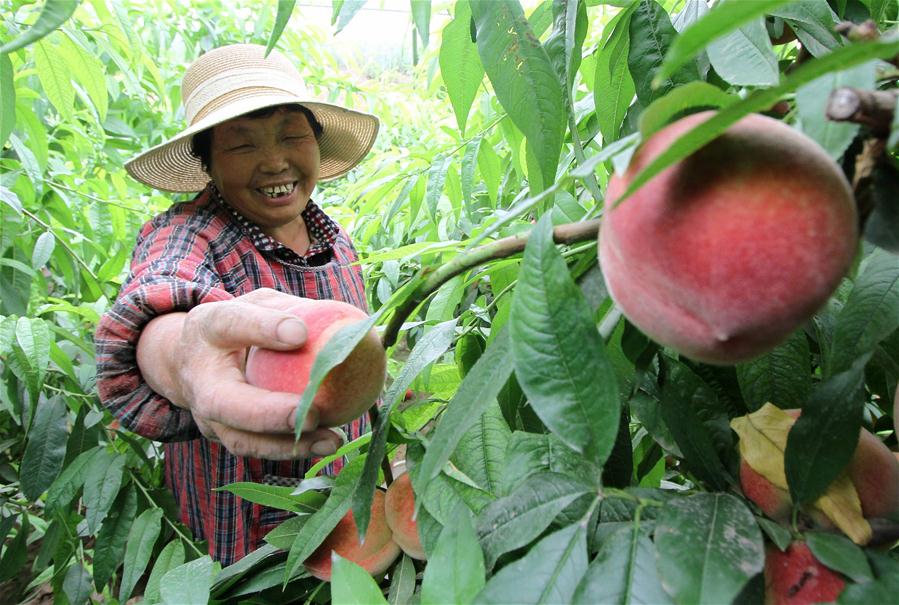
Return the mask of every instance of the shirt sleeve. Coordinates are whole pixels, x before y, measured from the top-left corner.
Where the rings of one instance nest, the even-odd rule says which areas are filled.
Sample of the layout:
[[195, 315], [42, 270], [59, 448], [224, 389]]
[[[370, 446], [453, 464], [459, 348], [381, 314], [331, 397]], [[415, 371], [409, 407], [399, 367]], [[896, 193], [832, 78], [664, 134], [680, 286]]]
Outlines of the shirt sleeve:
[[98, 393], [101, 401], [125, 428], [150, 439], [163, 442], [187, 440], [199, 437], [200, 433], [189, 411], [175, 405], [151, 389], [144, 379], [137, 364], [136, 347], [143, 328], [153, 318], [171, 312], [186, 311], [202, 303], [232, 299], [232, 295], [225, 291], [210, 259], [208, 232], [192, 224], [190, 216], [167, 213], [146, 224], [140, 232], [132, 260], [131, 272], [113, 306], [102, 316], [95, 334]]

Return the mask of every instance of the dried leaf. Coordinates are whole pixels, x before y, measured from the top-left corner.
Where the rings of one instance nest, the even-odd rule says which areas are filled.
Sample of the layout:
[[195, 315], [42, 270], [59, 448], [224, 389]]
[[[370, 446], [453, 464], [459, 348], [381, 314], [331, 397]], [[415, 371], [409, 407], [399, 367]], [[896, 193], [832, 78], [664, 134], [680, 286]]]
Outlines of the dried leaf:
[[[791, 415], [767, 402], [758, 411], [731, 420], [731, 426], [740, 438], [739, 444], [740, 454], [750, 467], [777, 487], [788, 490], [784, 467], [784, 454], [788, 434], [795, 420]], [[872, 534], [870, 526], [863, 516], [859, 496], [845, 470], [812, 505], [812, 509], [818, 511], [824, 515], [857, 544], [867, 544]]]

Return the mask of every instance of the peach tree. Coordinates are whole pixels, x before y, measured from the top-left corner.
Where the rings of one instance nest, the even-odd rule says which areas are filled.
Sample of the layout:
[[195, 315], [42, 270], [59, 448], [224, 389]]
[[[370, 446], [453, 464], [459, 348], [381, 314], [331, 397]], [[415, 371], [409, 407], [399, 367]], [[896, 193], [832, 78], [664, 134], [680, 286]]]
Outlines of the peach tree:
[[[160, 15], [153, 57], [136, 48], [142, 11], [94, 2], [72, 14], [67, 2], [47, 2], [40, 12], [19, 2], [0, 44], [1, 211], [0, 444], [2, 487], [0, 582], [28, 569], [23, 595], [43, 584], [75, 604], [100, 593], [123, 601], [140, 590], [148, 602], [624, 603], [894, 602], [899, 591], [899, 471], [894, 404], [899, 380], [899, 226], [895, 81], [899, 49], [895, 0], [556, 0], [523, 6], [516, 0], [414, 1], [410, 3], [416, 103], [386, 93], [374, 108], [387, 126], [373, 158], [343, 183], [321, 188], [320, 199], [352, 233], [363, 258], [372, 316], [340, 330], [320, 351], [297, 407], [300, 421], [329, 373], [375, 328], [387, 353], [389, 378], [379, 406], [369, 411], [372, 431], [337, 452], [349, 461], [337, 477], [318, 477], [322, 459], [295, 488], [240, 484], [223, 487], [249, 502], [296, 512], [247, 558], [221, 570], [185, 532], [168, 506], [153, 445], [111, 425], [93, 392], [90, 332], [127, 269], [128, 245], [148, 209], [94, 202], [128, 194], [145, 196], [153, 209], [169, 202], [124, 181], [121, 163], [130, 153], [164, 137], [150, 123], [172, 130], [178, 60], [214, 43], [171, 33], [200, 22], [223, 43], [237, 36], [241, 8]], [[257, 17], [255, 40], [319, 58], [305, 69], [328, 85], [315, 39], [302, 29], [302, 5], [286, 0]], [[764, 344], [734, 358], [702, 353], [705, 328], [719, 344], [735, 337], [715, 322], [735, 315], [742, 335]], [[364, 19], [365, 2], [333, 1], [335, 30]], [[159, 115], [130, 115], [127, 108], [144, 89], [153, 93]], [[358, 558], [360, 535], [377, 535], [379, 550]], [[837, 208], [826, 222], [811, 220], [824, 208]], [[333, 88], [352, 95], [350, 82]]]

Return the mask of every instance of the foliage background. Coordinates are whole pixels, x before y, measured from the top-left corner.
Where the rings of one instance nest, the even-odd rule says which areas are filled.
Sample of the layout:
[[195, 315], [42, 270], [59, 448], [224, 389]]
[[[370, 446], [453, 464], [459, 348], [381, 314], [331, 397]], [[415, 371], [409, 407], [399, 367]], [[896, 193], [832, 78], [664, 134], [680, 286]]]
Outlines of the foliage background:
[[[529, 3], [525, 21], [517, 1], [412, 2], [405, 62], [380, 65], [336, 52], [334, 31], [364, 17], [359, 2], [334, 0], [331, 31], [308, 27], [293, 2], [83, 2], [68, 18], [69, 1], [41, 3], [0, 0], [5, 44], [57, 14], [44, 36], [0, 57], [0, 560], [0, 599], [15, 602], [51, 591], [58, 602], [111, 601], [142, 593], [150, 602], [204, 602], [260, 593], [256, 602], [328, 598], [328, 588], [295, 572], [328, 529], [322, 511], [366, 510], [381, 456], [405, 445], [414, 474], [426, 548], [433, 559], [471, 561], [459, 574], [401, 559], [383, 587], [391, 600], [452, 601], [510, 599], [597, 600], [590, 576], [608, 579], [601, 596], [614, 600], [759, 600], [762, 536], [783, 546], [791, 534], [755, 513], [735, 489], [736, 441], [726, 422], [771, 400], [784, 407], [820, 405], [806, 414], [826, 434], [829, 421], [874, 429], [895, 447], [889, 407], [899, 381], [899, 274], [893, 157], [887, 154], [875, 175], [866, 240], [859, 264], [826, 308], [771, 355], [736, 368], [712, 368], [659, 349], [625, 321], [607, 296], [591, 240], [556, 249], [548, 239], [548, 227], [601, 216], [606, 180], [639, 141], [684, 111], [717, 106], [731, 119], [787, 101], [785, 119], [820, 142], [850, 173], [867, 130], [824, 120], [823, 101], [835, 86], [894, 88], [894, 39], [849, 44], [832, 30], [836, 20], [874, 18], [884, 32], [896, 25], [896, 1], [763, 2], [749, 12], [723, 4], [736, 31], [709, 24], [690, 37], [678, 35], [706, 13], [698, 0]], [[176, 199], [137, 185], [122, 170], [124, 160], [181, 129], [179, 80], [186, 66], [203, 51], [234, 41], [269, 42], [292, 55], [316, 94], [379, 115], [383, 131], [369, 160], [345, 179], [321, 186], [316, 199], [351, 232], [362, 256], [371, 306], [383, 331], [393, 318], [407, 319], [391, 353], [391, 385], [376, 433], [344, 448], [354, 462], [338, 481], [298, 495], [243, 486], [242, 496], [302, 513], [254, 557], [221, 572], [176, 520], [156, 445], [121, 429], [96, 401], [92, 331], [126, 275], [138, 226]], [[849, 600], [895, 593], [896, 560], [839, 541], [829, 564], [861, 582]], [[851, 438], [812, 458], [787, 460], [820, 480], [793, 491], [799, 500], [812, 500], [851, 454]], [[560, 335], [574, 336], [552, 359], [573, 369], [573, 377], [534, 388], [529, 352]], [[726, 542], [717, 532], [732, 529], [752, 543], [732, 565], [743, 570], [710, 589], [699, 577], [721, 561]], [[798, 45], [770, 46], [762, 12], [789, 22], [813, 57], [797, 69]], [[337, 566], [347, 592], [334, 601], [373, 598], [371, 582], [349, 566]], [[493, 240], [534, 230], [527, 254], [484, 250]], [[669, 164], [716, 134], [714, 124], [670, 151]], [[670, 587], [682, 569], [655, 568], [656, 551], [662, 559], [684, 561], [686, 576]], [[855, 388], [841, 391], [832, 379], [844, 372]], [[523, 299], [540, 309], [526, 322]], [[459, 273], [434, 291], [441, 273]], [[294, 9], [281, 36], [271, 34]], [[502, 537], [483, 529], [501, 521]], [[420, 395], [399, 404], [407, 387]], [[690, 551], [705, 555], [706, 564], [692, 562]], [[664, 539], [672, 527], [688, 537]], [[522, 515], [529, 523], [511, 524], [509, 515]], [[721, 515], [710, 531], [709, 510]]]

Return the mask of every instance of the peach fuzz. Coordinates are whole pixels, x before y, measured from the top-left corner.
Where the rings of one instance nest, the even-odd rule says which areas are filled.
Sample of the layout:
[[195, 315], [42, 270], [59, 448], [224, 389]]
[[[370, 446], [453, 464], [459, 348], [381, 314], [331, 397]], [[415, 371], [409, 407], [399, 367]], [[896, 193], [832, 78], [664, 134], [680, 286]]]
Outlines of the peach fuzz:
[[[366, 319], [368, 315], [359, 308], [344, 302], [333, 300], [300, 299], [300, 303], [291, 311], [305, 322], [308, 334], [306, 344], [294, 350], [280, 351], [252, 347], [247, 358], [245, 373], [249, 384], [269, 390], [301, 394], [307, 386], [314, 361], [322, 347], [344, 326]], [[332, 427], [347, 423], [359, 417], [375, 403], [381, 392], [386, 376], [386, 354], [375, 331], [371, 330], [344, 361], [329, 372], [321, 384], [312, 403], [319, 413], [319, 427]]]
[[846, 583], [842, 576], [826, 567], [817, 560], [805, 542], [794, 542], [783, 552], [770, 544], [766, 549], [764, 574], [765, 580], [765, 605], [810, 605], [814, 603], [833, 603], [843, 590]]
[[[880, 439], [865, 429], [861, 429], [858, 443], [851, 459], [845, 469], [858, 494], [864, 518], [884, 518], [899, 513], [899, 459]], [[741, 459], [740, 472], [740, 482], [745, 496], [754, 502], [770, 518], [785, 523], [789, 521], [792, 507], [792, 503], [788, 492], [777, 487], [750, 467], [745, 461]], [[822, 515], [814, 514], [813, 518], [821, 524], [828, 525], [828, 520]], [[801, 409], [784, 410], [796, 419], [801, 413]]]
[[413, 518], [415, 510], [415, 499], [409, 474], [405, 473], [394, 480], [387, 490], [385, 501], [385, 511], [387, 524], [393, 533], [393, 538], [407, 555], [418, 560], [426, 560], [426, 556], [419, 537], [417, 523]]
[[713, 116], [710, 111], [684, 117], [651, 136], [636, 152], [625, 174], [611, 177], [599, 243], [600, 263], [610, 294], [626, 317], [652, 339], [696, 360], [714, 364], [732, 364], [758, 357], [780, 343], [825, 303], [848, 269], [857, 250], [858, 233], [856, 210], [850, 186], [837, 164], [811, 139], [777, 120], [757, 114], [746, 116], [701, 149], [655, 176], [628, 199], [612, 207], [638, 173], [688, 131]]
[[400, 548], [392, 538], [392, 534], [385, 521], [385, 498], [383, 490], [376, 490], [372, 504], [370, 522], [363, 541], [359, 542], [358, 529], [351, 510], [346, 513], [324, 541], [304, 562], [304, 566], [311, 575], [323, 581], [330, 581], [332, 564], [331, 555], [332, 551], [362, 567], [373, 576], [384, 573], [400, 554]]

